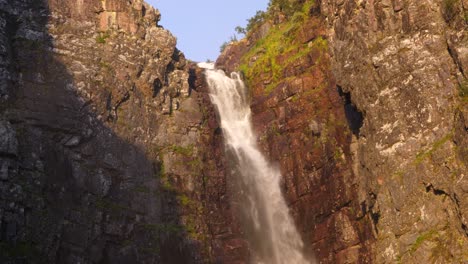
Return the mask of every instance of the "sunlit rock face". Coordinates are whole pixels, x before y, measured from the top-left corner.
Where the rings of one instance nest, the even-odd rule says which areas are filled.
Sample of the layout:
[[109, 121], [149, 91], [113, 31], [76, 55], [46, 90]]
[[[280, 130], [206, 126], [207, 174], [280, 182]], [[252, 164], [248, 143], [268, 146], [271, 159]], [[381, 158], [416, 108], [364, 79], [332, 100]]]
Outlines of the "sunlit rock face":
[[222, 142], [214, 112], [208, 97], [205, 83], [201, 71], [188, 63], [183, 54], [175, 48], [177, 39], [158, 25], [159, 12], [142, 1], [90, 1], [46, 1], [15, 0], [0, 2], [0, 263], [194, 263], [241, 261], [248, 255], [227, 200]]
[[358, 165], [354, 171], [358, 178], [359, 186], [357, 190], [360, 202], [366, 205], [368, 212], [379, 217], [373, 219], [373, 228], [376, 232], [373, 253], [375, 262], [379, 263], [399, 261], [403, 263], [434, 262], [462, 262], [467, 259], [466, 255], [468, 232], [466, 228], [468, 211], [466, 145], [467, 138], [466, 121], [467, 110], [466, 96], [462, 91], [466, 85], [466, 62], [468, 58], [468, 42], [466, 16], [468, 5], [462, 1], [378, 1], [362, 3], [347, 0], [340, 6], [334, 1], [322, 1], [322, 10], [327, 17], [333, 61], [333, 68], [338, 85], [346, 92], [350, 93], [352, 101], [364, 115], [364, 122], [356, 141], [355, 161]]
[[[466, 14], [468, 5], [463, 1], [328, 1], [313, 4], [309, 1], [293, 1], [308, 7], [308, 18], [304, 20], [299, 11], [289, 17], [273, 6], [265, 22], [248, 34], [247, 40], [235, 43], [228, 47], [218, 60], [219, 66], [229, 71], [242, 69], [251, 90], [253, 119], [259, 135], [259, 142], [271, 159], [278, 162], [284, 178], [284, 191], [305, 240], [323, 263], [391, 263], [395, 262], [410, 263], [428, 262], [457, 263], [466, 259], [468, 198], [466, 190], [467, 158], [467, 139], [466, 67], [468, 58], [466, 28]], [[323, 50], [312, 48], [320, 37], [326, 39], [327, 47]], [[258, 36], [265, 26], [269, 27], [269, 33]], [[284, 5], [283, 1], [275, 1], [279, 6]], [[288, 43], [291, 34], [295, 40]], [[282, 53], [274, 53], [277, 47]]]
[[[338, 89], [331, 69], [331, 60], [328, 50], [326, 30], [323, 18], [315, 13], [319, 6], [314, 4], [295, 17], [305, 16], [303, 20], [292, 22], [288, 20], [266, 21], [264, 25], [256, 28], [262, 33], [249, 33], [247, 39], [228, 46], [217, 62], [218, 66], [229, 71], [237, 68], [243, 69], [252, 100], [253, 124], [257, 134], [257, 141], [261, 148], [281, 171], [282, 178], [281, 185], [287, 202], [309, 254], [315, 256], [318, 262], [327, 263], [341, 263], [357, 261], [371, 262], [367, 246], [373, 238], [370, 221], [358, 202], [356, 190], [356, 177], [353, 173], [353, 132], [349, 128], [348, 114], [360, 115], [344, 93]], [[360, 121], [358, 117], [356, 123], [358, 131]], [[270, 16], [275, 17], [275, 10]], [[275, 53], [276, 49], [284, 51]], [[262, 32], [267, 28], [268, 33]]]

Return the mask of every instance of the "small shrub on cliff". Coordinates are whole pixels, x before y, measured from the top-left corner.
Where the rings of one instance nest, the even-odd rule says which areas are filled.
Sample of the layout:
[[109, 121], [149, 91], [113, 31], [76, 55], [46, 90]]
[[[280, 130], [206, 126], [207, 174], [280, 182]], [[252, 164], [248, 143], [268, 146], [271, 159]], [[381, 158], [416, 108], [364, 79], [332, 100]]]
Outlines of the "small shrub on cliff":
[[223, 53], [226, 48], [229, 44], [230, 43], [226, 41], [226, 42], [223, 43], [220, 47], [220, 53]]
[[245, 35], [247, 31], [245, 30], [247, 29], [240, 26], [237, 26], [235, 29], [236, 33], [240, 35]]
[[269, 9], [273, 10], [274, 9], [278, 10], [279, 11], [288, 17], [289, 17], [293, 16], [296, 12], [300, 12], [303, 6], [307, 1], [303, 0], [271, 0], [269, 4]]
[[257, 11], [255, 16], [249, 19], [248, 18], [248, 23], [245, 29], [247, 33], [248, 32], [252, 30], [261, 25], [264, 21], [266, 17], [266, 13], [262, 11]]
[[102, 44], [106, 43], [106, 39], [110, 37], [111, 36], [107, 33], [100, 33], [96, 38], [96, 42], [100, 44]]

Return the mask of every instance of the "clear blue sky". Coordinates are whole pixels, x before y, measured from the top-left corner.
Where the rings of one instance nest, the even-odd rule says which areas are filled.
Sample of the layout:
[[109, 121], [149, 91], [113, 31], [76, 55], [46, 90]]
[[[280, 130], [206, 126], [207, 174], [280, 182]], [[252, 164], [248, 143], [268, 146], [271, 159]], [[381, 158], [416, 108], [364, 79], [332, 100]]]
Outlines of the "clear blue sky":
[[240, 26], [245, 27], [248, 18], [254, 16], [257, 10], [266, 10], [269, 0], [239, 0], [235, 1], [213, 0], [200, 0], [196, 1], [192, 0], [181, 1], [173, 0], [147, 0], [145, 1], [161, 11], [161, 21], [158, 23], [173, 33], [177, 38], [178, 42], [177, 47], [185, 54], [188, 59], [198, 62], [209, 60], [215, 60], [219, 54], [219, 49], [222, 44], [230, 39], [235, 33], [235, 27]]

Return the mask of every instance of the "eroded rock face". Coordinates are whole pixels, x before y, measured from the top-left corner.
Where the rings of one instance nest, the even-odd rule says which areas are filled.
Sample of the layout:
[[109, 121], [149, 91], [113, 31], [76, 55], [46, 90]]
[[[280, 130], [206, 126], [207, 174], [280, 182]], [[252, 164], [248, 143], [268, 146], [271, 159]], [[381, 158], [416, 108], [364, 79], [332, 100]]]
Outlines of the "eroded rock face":
[[459, 91], [466, 81], [466, 66], [468, 42], [466, 16], [467, 4], [463, 1], [322, 1], [322, 10], [326, 14], [330, 31], [330, 47], [333, 54], [333, 68], [338, 85], [351, 96], [352, 101], [364, 115], [363, 127], [359, 131], [354, 159], [356, 163], [355, 173], [358, 177], [358, 197], [369, 213], [375, 215], [373, 226], [376, 232], [376, 240], [373, 250], [374, 262], [379, 263], [389, 263], [397, 261], [404, 263], [438, 262], [457, 263], [467, 260], [468, 234], [466, 219], [468, 196], [465, 188], [467, 181], [466, 145], [459, 145], [468, 138], [465, 121], [467, 106]]
[[105, 0], [55, 1], [12, 0], [0, 3], [0, 263], [135, 263], [200, 263], [220, 261], [227, 263], [246, 259], [245, 245], [240, 238], [238, 228], [227, 202], [229, 192], [219, 186], [225, 186], [223, 150], [217, 122], [207, 94], [201, 71], [186, 61], [183, 54], [176, 49], [176, 39], [169, 32], [158, 25], [159, 12], [142, 1]]
[[[252, 91], [253, 118], [258, 130], [260, 143], [273, 160], [278, 162], [283, 172], [285, 193], [305, 240], [323, 263], [437, 263], [461, 263], [467, 259], [467, 195], [466, 191], [467, 157], [466, 143], [468, 139], [466, 91], [467, 32], [466, 15], [468, 4], [464, 1], [338, 1], [328, 0], [309, 5], [308, 19], [302, 21], [295, 39], [311, 46], [318, 37], [327, 39], [328, 52], [315, 52], [301, 46], [272, 57], [270, 47], [280, 47], [274, 36], [280, 32], [283, 39], [294, 33], [294, 19], [265, 23], [276, 23], [259, 43], [255, 39], [255, 32], [249, 33], [247, 40], [228, 47], [217, 62], [228, 70], [239, 68], [245, 71]], [[249, 75], [249, 67], [256, 67], [260, 62], [265, 70]], [[298, 1], [306, 6], [313, 1]], [[324, 19], [318, 24], [313, 20]]]
[[[248, 39], [228, 46], [217, 62], [218, 66], [228, 71], [248, 67], [261, 70], [252, 74], [246, 73], [247, 82], [251, 91], [253, 121], [258, 137], [259, 144], [275, 165], [279, 167], [284, 179], [282, 186], [286, 200], [304, 241], [308, 255], [312, 255], [321, 263], [353, 263], [359, 260], [363, 263], [371, 261], [367, 248], [373, 237], [370, 223], [371, 219], [365, 216], [358, 201], [355, 189], [358, 183], [352, 169], [352, 132], [348, 127], [347, 115], [353, 111], [345, 111], [346, 96], [338, 91], [331, 69], [330, 59], [326, 39], [326, 31], [322, 17], [308, 15], [310, 10], [305, 10], [304, 19], [300, 24], [287, 24], [287, 21], [271, 26], [270, 33], [264, 34], [263, 39], [255, 33], [249, 33]], [[269, 47], [279, 47], [285, 51], [273, 56], [265, 58], [266, 54], [274, 54]], [[292, 38], [290, 46], [281, 46], [287, 36]], [[319, 5], [310, 5], [311, 10], [315, 10]], [[257, 66], [264, 61], [268, 62], [262, 67]], [[263, 26], [259, 26], [259, 31], [263, 30]], [[275, 70], [278, 66], [282, 70]]]

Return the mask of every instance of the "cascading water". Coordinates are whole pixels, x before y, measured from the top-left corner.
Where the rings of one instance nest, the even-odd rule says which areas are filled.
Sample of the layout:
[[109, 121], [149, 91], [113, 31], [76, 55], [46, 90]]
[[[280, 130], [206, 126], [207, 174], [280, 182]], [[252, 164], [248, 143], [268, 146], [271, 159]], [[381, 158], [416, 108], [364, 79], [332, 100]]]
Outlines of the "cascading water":
[[268, 264], [300, 264], [311, 263], [303, 256], [303, 243], [291, 217], [280, 188], [280, 173], [278, 169], [271, 166], [266, 159], [258, 149], [251, 121], [251, 112], [245, 85], [237, 73], [232, 73], [230, 79], [222, 70], [216, 70], [212, 64], [203, 63], [198, 65], [206, 69], [205, 74], [209, 87], [211, 100], [218, 110], [227, 148], [235, 163], [234, 175], [238, 176], [239, 194], [238, 200], [244, 222], [244, 228], [252, 250], [252, 262]]

